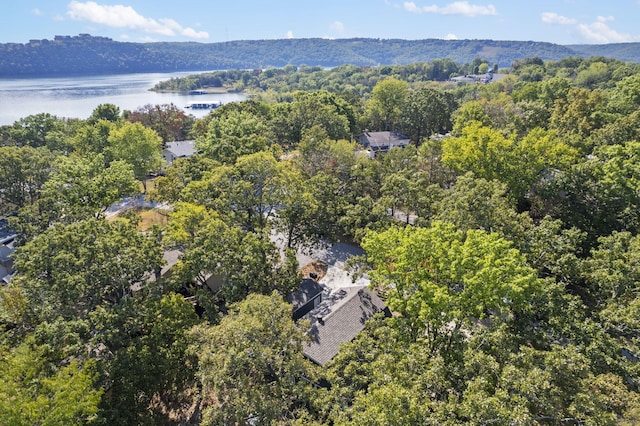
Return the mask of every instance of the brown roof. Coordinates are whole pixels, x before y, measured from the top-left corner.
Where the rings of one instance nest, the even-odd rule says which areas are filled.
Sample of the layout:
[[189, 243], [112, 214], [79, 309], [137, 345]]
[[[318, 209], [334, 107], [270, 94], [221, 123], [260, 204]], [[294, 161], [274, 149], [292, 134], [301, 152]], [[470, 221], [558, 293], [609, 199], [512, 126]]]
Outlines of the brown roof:
[[351, 341], [364, 327], [366, 321], [378, 312], [384, 312], [389, 315], [388, 309], [380, 298], [365, 286], [343, 288], [336, 290], [324, 301], [307, 315], [311, 322], [310, 334], [312, 342], [303, 346], [303, 352], [310, 360], [322, 366], [329, 361], [338, 353], [340, 344]]

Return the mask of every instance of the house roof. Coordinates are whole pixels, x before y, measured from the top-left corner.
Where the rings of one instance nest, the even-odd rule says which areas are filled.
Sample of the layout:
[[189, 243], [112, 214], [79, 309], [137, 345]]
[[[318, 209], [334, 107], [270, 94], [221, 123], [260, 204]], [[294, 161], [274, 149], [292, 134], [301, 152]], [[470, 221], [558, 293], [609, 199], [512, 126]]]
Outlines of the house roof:
[[298, 309], [316, 297], [324, 291], [325, 287], [316, 281], [312, 279], [307, 279], [302, 280], [300, 287], [298, 290], [290, 294], [289, 300], [293, 306], [294, 311]]
[[365, 132], [359, 138], [361, 144], [374, 150], [382, 148], [391, 148], [391, 147], [408, 145], [410, 142], [410, 138], [400, 133], [387, 131], [377, 132]]
[[7, 219], [2, 218], [0, 221], [0, 244], [5, 244], [13, 240], [16, 236], [16, 231], [11, 228]]
[[338, 353], [340, 344], [351, 341], [364, 327], [366, 321], [378, 312], [384, 312], [389, 315], [388, 309], [380, 298], [366, 287], [359, 286], [338, 289], [307, 315], [311, 321], [310, 333], [311, 341], [303, 346], [303, 352], [307, 358], [320, 365], [326, 364]]
[[10, 269], [0, 265], [0, 284], [2, 283], [7, 284], [9, 283], [12, 277], [13, 273]]
[[193, 140], [188, 140], [184, 141], [180, 141], [168, 142], [165, 149], [170, 152], [173, 156], [177, 158], [186, 157], [190, 157], [196, 153], [194, 142]]
[[161, 267], [161, 276], [166, 275], [175, 265], [178, 261], [182, 253], [180, 250], [165, 250], [163, 254], [163, 260], [167, 263]]
[[11, 259], [10, 257], [12, 253], [13, 255], [14, 250], [12, 246], [8, 246], [3, 244], [0, 244], [0, 262], [5, 263], [9, 262]]

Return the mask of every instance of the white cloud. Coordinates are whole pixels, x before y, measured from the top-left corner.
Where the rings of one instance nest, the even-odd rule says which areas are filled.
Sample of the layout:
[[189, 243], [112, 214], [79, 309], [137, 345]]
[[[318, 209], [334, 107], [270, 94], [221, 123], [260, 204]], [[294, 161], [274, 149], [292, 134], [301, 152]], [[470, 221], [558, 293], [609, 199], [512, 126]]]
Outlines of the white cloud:
[[545, 23], [552, 24], [569, 25], [577, 23], [575, 19], [565, 17], [556, 13], [550, 12], [545, 12], [541, 14], [541, 20]]
[[204, 31], [197, 31], [191, 28], [183, 28], [181, 32], [182, 35], [189, 38], [202, 39], [208, 39], [209, 37], [208, 33]]
[[32, 14], [38, 16], [42, 16], [43, 14], [43, 13], [40, 9], [36, 8], [35, 8], [31, 10]]
[[578, 27], [579, 32], [590, 42], [602, 44], [611, 43], [616, 43], [638, 41], [640, 38], [627, 34], [620, 33], [609, 27], [606, 23], [614, 20], [612, 16], [607, 17], [599, 16], [596, 22], [589, 24], [579, 24]]
[[461, 15], [469, 17], [473, 17], [481, 15], [498, 15], [495, 6], [491, 5], [484, 6], [471, 4], [467, 1], [457, 1], [444, 6], [439, 6], [435, 5], [418, 7], [414, 2], [404, 2], [403, 5], [405, 10], [415, 13], [432, 13], [444, 15]]
[[287, 39], [293, 39], [294, 37], [293, 32], [294, 31], [291, 30], [287, 31], [286, 36]]
[[344, 33], [345, 29], [344, 25], [343, 23], [339, 21], [334, 21], [330, 26], [331, 31], [333, 31], [339, 33]]
[[612, 16], [606, 16], [608, 17], [602, 16], [598, 16], [597, 19], [598, 22], [610, 22], [615, 20], [616, 19]]
[[458, 38], [455, 34], [449, 33], [443, 38], [446, 40], [458, 40]]
[[127, 28], [151, 34], [156, 34], [166, 36], [174, 36], [177, 34], [191, 38], [205, 39], [209, 37], [208, 33], [203, 31], [196, 31], [191, 28], [186, 28], [182, 26], [174, 20], [165, 18], [157, 20], [142, 16], [131, 7], [122, 5], [101, 5], [93, 1], [81, 2], [74, 0], [68, 4], [66, 14], [70, 19], [85, 21], [117, 28]]

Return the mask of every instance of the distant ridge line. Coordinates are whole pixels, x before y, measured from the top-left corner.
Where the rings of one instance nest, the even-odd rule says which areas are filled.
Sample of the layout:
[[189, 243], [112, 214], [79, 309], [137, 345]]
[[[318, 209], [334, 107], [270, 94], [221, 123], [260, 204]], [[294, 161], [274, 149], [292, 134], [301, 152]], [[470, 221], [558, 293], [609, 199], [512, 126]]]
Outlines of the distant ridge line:
[[460, 40], [426, 39], [419, 40], [363, 38], [335, 39], [312, 38], [300, 39], [244, 40], [210, 43], [188, 42], [170, 42], [140, 43], [115, 41], [109, 38], [80, 34], [76, 36], [56, 35], [53, 40], [31, 40], [27, 43], [0, 43], [0, 77], [33, 77], [114, 74], [145, 72], [167, 72], [236, 69], [252, 69], [301, 65], [331, 67], [347, 64], [362, 66], [402, 65], [448, 58], [459, 64], [469, 63], [478, 58], [507, 69], [514, 61], [536, 57], [546, 61], [556, 61], [568, 57], [580, 57], [601, 56], [626, 62], [640, 63], [640, 43], [620, 43], [601, 45], [560, 45], [547, 42], [466, 39]]

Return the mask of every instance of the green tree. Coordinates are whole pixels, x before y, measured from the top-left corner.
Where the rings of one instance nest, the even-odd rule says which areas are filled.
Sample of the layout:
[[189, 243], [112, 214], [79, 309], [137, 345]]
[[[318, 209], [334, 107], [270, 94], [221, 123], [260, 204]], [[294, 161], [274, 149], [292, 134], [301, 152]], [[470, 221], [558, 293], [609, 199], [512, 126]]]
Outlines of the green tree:
[[42, 147], [47, 145], [47, 136], [51, 133], [61, 128], [62, 124], [59, 118], [48, 113], [40, 113], [25, 117], [14, 123], [9, 132], [12, 140], [19, 146], [30, 146], [34, 148]]
[[162, 164], [162, 140], [154, 130], [146, 128], [141, 123], [130, 123], [126, 122], [111, 131], [108, 138], [109, 146], [109, 151], [113, 159], [122, 160], [132, 165], [135, 177], [142, 182], [146, 191], [146, 176], [151, 172], [159, 170]]
[[[216, 212], [201, 206], [180, 202], [170, 216], [168, 242], [184, 251], [177, 265], [175, 273], [181, 284], [195, 283], [193, 292], [210, 299], [212, 295], [216, 301], [229, 303], [243, 299], [251, 292], [266, 294], [276, 289], [283, 295], [288, 294], [299, 282], [296, 268], [292, 268], [287, 254], [283, 260], [274, 244], [270, 241], [266, 234], [249, 232], [225, 223]], [[214, 317], [215, 312], [209, 315]]]
[[20, 147], [12, 146], [0, 147], [0, 199], [7, 208], [18, 209], [32, 203], [38, 198], [40, 190], [52, 171], [54, 157], [48, 149], [44, 148], [35, 149], [29, 146]]
[[516, 141], [513, 151], [509, 153], [507, 166], [509, 170], [502, 179], [509, 187], [511, 196], [515, 200], [521, 200], [531, 191], [535, 189], [536, 184], [543, 178], [563, 170], [567, 170], [577, 161], [579, 154], [578, 150], [560, 140], [555, 131], [545, 131], [539, 128], [535, 128], [522, 138]]
[[444, 139], [442, 147], [442, 162], [459, 173], [470, 171], [479, 177], [489, 180], [496, 179], [505, 181], [509, 174], [510, 160], [515, 143], [515, 137], [505, 137], [500, 132], [489, 127], [484, 126], [481, 122], [473, 121], [463, 128], [461, 136]]
[[47, 347], [35, 345], [32, 336], [15, 348], [0, 348], [0, 417], [5, 425], [54, 425], [58, 424], [75, 425], [83, 425], [93, 423], [98, 417], [98, 406], [103, 391], [94, 387], [98, 377], [94, 361], [73, 359], [65, 365], [52, 369], [47, 364]]
[[633, 74], [616, 83], [616, 88], [612, 91], [611, 98], [611, 104], [616, 111], [625, 114], [629, 114], [637, 110], [640, 105], [640, 74]]
[[484, 110], [481, 103], [477, 101], [471, 101], [463, 104], [454, 114], [453, 134], [459, 137], [462, 133], [464, 128], [475, 121], [482, 123], [483, 126], [490, 127], [492, 124], [491, 119], [487, 113]]
[[585, 242], [588, 247], [593, 247], [598, 237], [610, 234], [614, 230], [625, 230], [636, 232], [640, 227], [640, 218], [637, 214], [637, 207], [640, 202], [636, 184], [639, 174], [637, 155], [640, 145], [636, 142], [629, 142], [622, 145], [604, 146], [596, 149], [590, 157], [571, 166], [568, 170], [558, 173], [537, 190], [538, 198], [533, 201], [541, 204], [542, 212], [561, 219], [568, 226], [573, 226], [587, 232], [588, 236]]
[[388, 78], [377, 83], [373, 89], [371, 97], [366, 103], [366, 107], [369, 117], [369, 121], [376, 129], [385, 130], [393, 130], [400, 119], [408, 94], [408, 83], [394, 78]]
[[107, 103], [98, 105], [93, 111], [91, 115], [87, 120], [87, 123], [93, 125], [102, 120], [117, 123], [120, 119], [120, 108], [114, 104]]
[[182, 200], [182, 190], [192, 182], [202, 180], [207, 172], [212, 170], [220, 164], [203, 156], [199, 155], [195, 155], [187, 158], [178, 158], [171, 164], [166, 167], [164, 175], [155, 178], [153, 188], [147, 195], [148, 199], [169, 203], [173, 203]]
[[517, 214], [514, 201], [508, 197], [506, 185], [494, 180], [489, 180], [475, 177], [471, 172], [459, 177], [454, 185], [443, 193], [432, 205], [432, 219], [448, 222], [455, 224], [457, 229], [465, 231], [476, 229], [497, 233], [502, 237], [513, 242], [518, 246], [522, 243], [525, 237], [525, 233], [532, 225], [527, 213]]
[[240, 157], [233, 166], [222, 166], [217, 168], [200, 181], [193, 182], [184, 189], [185, 201], [202, 205], [217, 211], [222, 215], [230, 218], [237, 224], [250, 231], [258, 231], [266, 229], [269, 222], [275, 215], [286, 195], [288, 177], [291, 173], [287, 164], [277, 161], [270, 153], [261, 151], [257, 153]]
[[88, 123], [79, 127], [76, 131], [72, 139], [72, 144], [75, 151], [82, 155], [90, 155], [101, 154], [105, 155], [105, 162], [109, 163], [112, 159], [112, 154], [108, 151], [109, 143], [109, 136], [112, 130], [115, 126], [113, 122], [106, 120], [99, 120], [91, 124]]
[[610, 119], [606, 111], [607, 100], [605, 94], [601, 91], [596, 90], [592, 91], [585, 89], [574, 88], [568, 91], [566, 99], [558, 99], [555, 104], [550, 120], [551, 128], [555, 129], [561, 134], [574, 138], [568, 140], [577, 146], [583, 152], [588, 152], [590, 147], [585, 144], [585, 139], [590, 136], [593, 132], [603, 127]]
[[427, 330], [428, 338], [434, 343], [446, 324], [453, 323], [456, 330], [463, 326], [470, 327], [474, 319], [504, 315], [510, 311], [526, 310], [529, 296], [539, 291], [540, 285], [534, 270], [527, 266], [525, 258], [508, 241], [501, 238], [496, 234], [478, 230], [456, 231], [453, 225], [436, 221], [431, 228], [391, 228], [383, 232], [369, 232], [361, 243], [367, 254], [367, 258], [373, 269], [370, 273], [373, 282], [380, 286], [391, 309], [407, 316], [413, 322], [416, 330]]
[[90, 219], [67, 225], [54, 225], [35, 237], [16, 251], [15, 268], [18, 273], [12, 283], [23, 291], [36, 318], [52, 320], [60, 316], [66, 319], [87, 318], [93, 310], [102, 305], [116, 305], [131, 294], [133, 284], [144, 283], [148, 274], [160, 268], [162, 254], [151, 237], [140, 234], [131, 224], [121, 221], [108, 222], [103, 220]]
[[[131, 166], [121, 161], [115, 161], [105, 168], [102, 155], [96, 155], [91, 158], [61, 157], [56, 170], [45, 184], [40, 192], [40, 197], [35, 205], [26, 207], [21, 216], [26, 222], [37, 229], [44, 230], [53, 222], [63, 222], [68, 223], [92, 217], [103, 217], [106, 210], [109, 206], [125, 197], [137, 193], [137, 186], [133, 177]], [[48, 211], [44, 216], [40, 215], [44, 210]]]
[[219, 114], [213, 117], [209, 124], [207, 133], [204, 137], [196, 140], [196, 146], [205, 156], [225, 164], [233, 164], [240, 157], [262, 151], [270, 142], [269, 129], [264, 119], [260, 116], [244, 111], [230, 111], [223, 115]]
[[317, 126], [323, 128], [331, 139], [335, 140], [348, 138], [350, 134], [354, 131], [356, 119], [353, 109], [345, 100], [334, 94], [324, 90], [310, 92], [297, 92], [293, 94], [293, 100], [289, 119], [292, 127], [296, 135], [296, 142], [300, 140], [305, 130]]
[[197, 386], [194, 368], [187, 368], [197, 363], [195, 357], [188, 352], [189, 341], [187, 334], [190, 328], [200, 322], [191, 303], [181, 295], [174, 293], [162, 295], [152, 293], [134, 303], [129, 301], [117, 310], [98, 310], [94, 315], [98, 333], [108, 336], [105, 342], [112, 353], [102, 357], [102, 379], [109, 391], [102, 397], [100, 413], [107, 424], [171, 424], [192, 422], [192, 415], [188, 408], [193, 402], [193, 393]]
[[191, 330], [192, 350], [199, 359], [197, 376], [202, 384], [202, 404], [204, 408], [203, 424], [244, 424], [250, 422], [262, 424], [284, 423], [301, 417], [313, 393], [312, 381], [314, 377], [313, 369], [302, 353], [302, 346], [305, 339], [302, 329], [291, 320], [291, 306], [283, 301], [281, 296], [274, 292], [269, 296], [249, 295], [246, 300], [231, 306], [231, 312], [216, 326], [199, 326]]
[[443, 94], [431, 88], [425, 87], [419, 90], [410, 92], [409, 94], [401, 116], [400, 125], [401, 129], [409, 135], [416, 145], [420, 145], [423, 138], [427, 138], [436, 133], [446, 133], [451, 127], [451, 117], [452, 111], [451, 106], [446, 100]]

